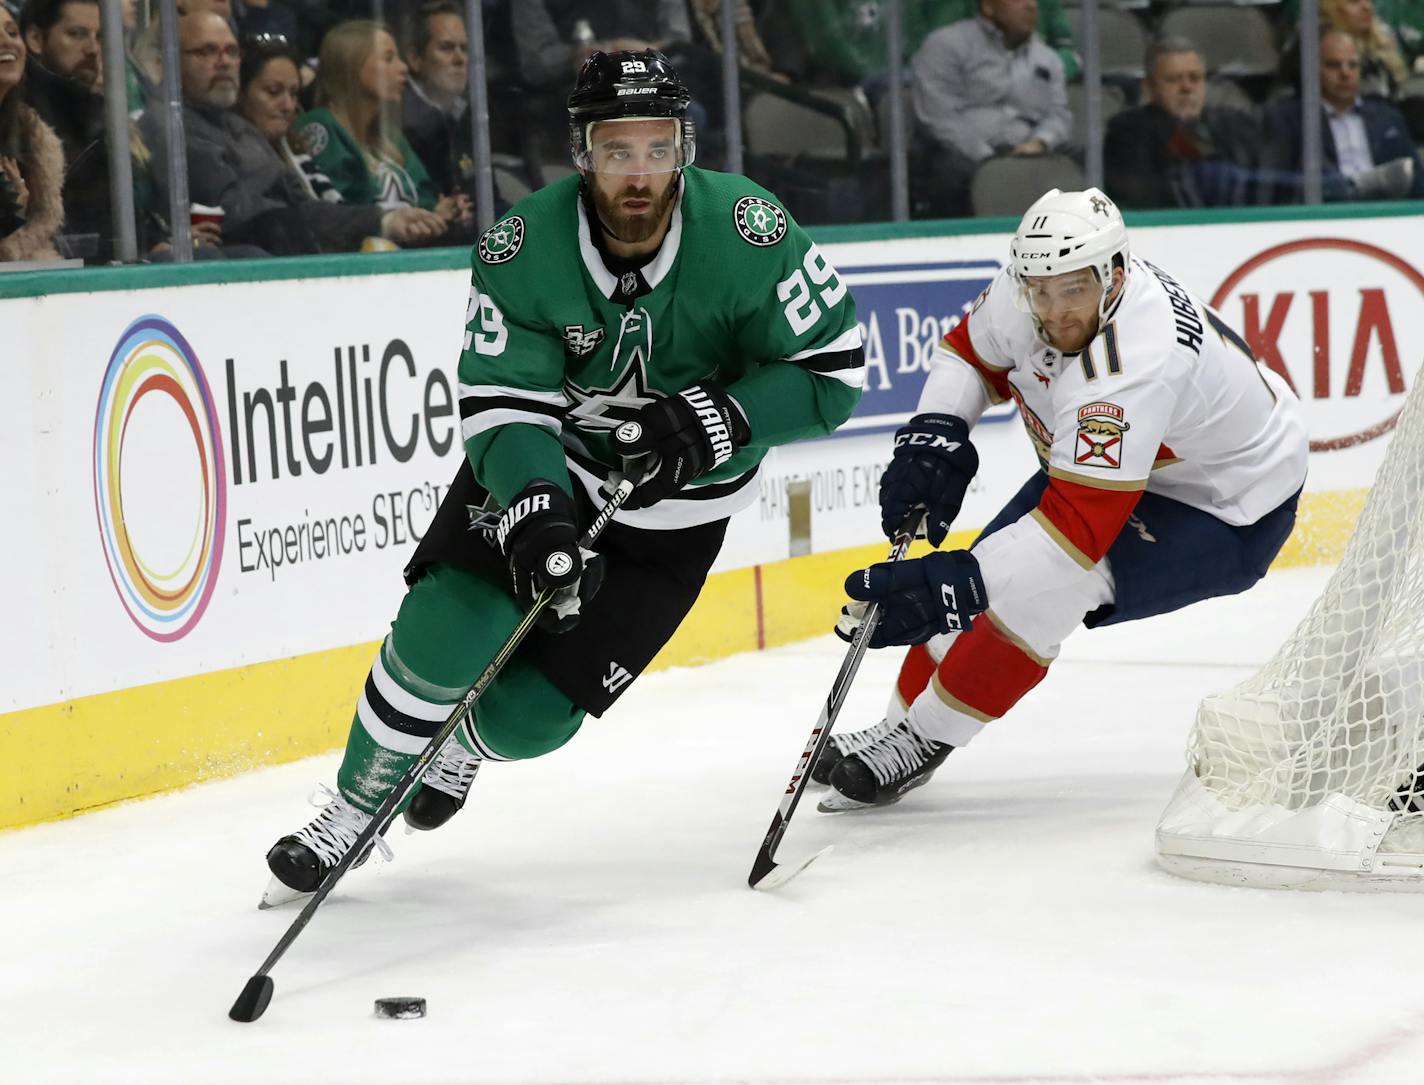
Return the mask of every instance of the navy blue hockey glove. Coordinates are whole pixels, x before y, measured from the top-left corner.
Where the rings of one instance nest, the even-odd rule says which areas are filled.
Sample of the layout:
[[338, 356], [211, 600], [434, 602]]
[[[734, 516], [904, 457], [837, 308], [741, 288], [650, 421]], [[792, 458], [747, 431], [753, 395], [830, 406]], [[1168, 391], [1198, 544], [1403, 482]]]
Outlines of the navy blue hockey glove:
[[881, 479], [879, 495], [884, 533], [892, 539], [912, 508], [922, 504], [926, 508], [925, 531], [931, 545], [937, 547], [942, 544], [951, 524], [960, 511], [967, 489], [979, 466], [978, 454], [969, 439], [969, 427], [963, 419], [953, 415], [929, 413], [913, 416], [909, 423], [896, 431], [893, 458]]
[[924, 643], [934, 635], [971, 629], [973, 617], [988, 608], [987, 594], [977, 559], [967, 550], [932, 553], [920, 559], [878, 563], [850, 575], [844, 584], [848, 596], [860, 602], [846, 607], [835, 632], [848, 642], [864, 613], [864, 604], [880, 603], [881, 617], [868, 645], [873, 648]]
[[618, 452], [633, 468], [644, 464], [645, 477], [622, 507], [629, 509], [646, 508], [675, 493], [694, 480], [722, 465], [750, 440], [750, 427], [735, 400], [715, 382], [705, 381], [642, 407], [635, 418], [618, 426], [614, 436]]
[[537, 478], [519, 491], [494, 528], [494, 540], [509, 563], [516, 599], [527, 610], [545, 588], [555, 588], [556, 595], [537, 620], [539, 626], [555, 633], [562, 633], [577, 625], [581, 606], [591, 600], [602, 581], [602, 559], [591, 551], [580, 549], [573, 500], [559, 485]]

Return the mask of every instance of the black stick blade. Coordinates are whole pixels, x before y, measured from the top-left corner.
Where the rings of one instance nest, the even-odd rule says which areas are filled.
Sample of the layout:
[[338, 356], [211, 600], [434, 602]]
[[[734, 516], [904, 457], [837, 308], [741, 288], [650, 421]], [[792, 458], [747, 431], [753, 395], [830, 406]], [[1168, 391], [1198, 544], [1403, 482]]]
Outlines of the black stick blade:
[[752, 889], [756, 889], [767, 875], [776, 869], [778, 864], [772, 859], [768, 851], [764, 849], [756, 857], [753, 868], [748, 878], [748, 884]]
[[268, 975], [254, 975], [249, 980], [229, 1011], [229, 1017], [235, 1021], [247, 1023], [255, 1021], [263, 1014], [270, 1002], [274, 991], [274, 982]]

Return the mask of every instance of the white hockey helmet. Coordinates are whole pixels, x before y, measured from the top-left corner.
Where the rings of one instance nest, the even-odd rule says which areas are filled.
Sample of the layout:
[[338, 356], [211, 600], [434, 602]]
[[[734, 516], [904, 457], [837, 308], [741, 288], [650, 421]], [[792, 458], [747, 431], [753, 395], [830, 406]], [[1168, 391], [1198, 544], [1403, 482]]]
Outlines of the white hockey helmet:
[[1093, 269], [1104, 288], [1099, 305], [1099, 318], [1103, 317], [1108, 306], [1113, 266], [1121, 266], [1126, 277], [1129, 260], [1129, 243], [1125, 225], [1116, 204], [1096, 187], [1067, 193], [1053, 188], [1039, 198], [1026, 212], [1011, 243], [1010, 272], [1019, 286], [1020, 307], [1026, 310], [1025, 277], [1050, 277], [1085, 268]]

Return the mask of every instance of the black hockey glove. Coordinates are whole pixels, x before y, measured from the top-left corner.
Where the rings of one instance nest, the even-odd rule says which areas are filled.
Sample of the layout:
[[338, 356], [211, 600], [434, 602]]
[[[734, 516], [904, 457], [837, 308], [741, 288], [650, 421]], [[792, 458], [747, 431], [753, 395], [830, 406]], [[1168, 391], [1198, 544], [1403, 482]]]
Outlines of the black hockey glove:
[[706, 381], [642, 407], [636, 418], [624, 423], [615, 431], [615, 444], [625, 461], [650, 463], [649, 472], [623, 505], [628, 509], [646, 508], [681, 490], [684, 486], [726, 462], [750, 440], [750, 429], [740, 407], [728, 393], [714, 382]]
[[879, 563], [854, 573], [846, 579], [845, 590], [850, 597], [861, 602], [846, 607], [835, 632], [845, 640], [850, 640], [868, 602], [880, 603], [882, 615], [868, 646], [873, 648], [924, 643], [934, 635], [971, 629], [973, 617], [988, 608], [987, 594], [977, 560], [968, 550], [931, 553], [921, 559]]
[[963, 419], [953, 415], [929, 413], [914, 416], [909, 423], [896, 431], [893, 459], [881, 478], [879, 495], [884, 533], [892, 539], [912, 508], [921, 504], [926, 508], [925, 531], [931, 546], [940, 546], [962, 505], [967, 489], [979, 466], [978, 454], [969, 439], [969, 427]]
[[563, 633], [578, 623], [581, 605], [592, 599], [602, 581], [602, 558], [579, 547], [573, 500], [559, 485], [538, 478], [519, 491], [494, 528], [495, 541], [509, 563], [516, 599], [527, 610], [546, 587], [557, 589], [553, 600], [536, 621], [538, 625], [552, 632]]

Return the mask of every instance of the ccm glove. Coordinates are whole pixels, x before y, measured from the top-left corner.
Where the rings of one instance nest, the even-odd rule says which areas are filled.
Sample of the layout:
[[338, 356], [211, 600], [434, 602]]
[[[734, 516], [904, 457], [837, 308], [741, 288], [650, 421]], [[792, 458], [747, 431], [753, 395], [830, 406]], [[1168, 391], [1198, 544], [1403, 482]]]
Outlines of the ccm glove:
[[722, 465], [750, 440], [750, 428], [739, 406], [727, 392], [714, 382], [706, 381], [644, 406], [635, 418], [619, 426], [614, 435], [617, 449], [633, 475], [643, 473], [643, 479], [623, 506], [628, 509], [646, 508], [682, 489], [687, 484]]
[[963, 419], [953, 415], [928, 413], [914, 416], [909, 423], [896, 431], [893, 459], [881, 478], [879, 495], [882, 514], [882, 530], [891, 540], [911, 510], [920, 504], [926, 508], [925, 531], [931, 546], [940, 546], [962, 505], [967, 489], [979, 466], [978, 454], [969, 439], [969, 427]]
[[[879, 563], [853, 573], [845, 582], [846, 593], [855, 601], [880, 604], [880, 621], [870, 639], [870, 648], [924, 643], [934, 635], [971, 629], [973, 617], [988, 608], [987, 594], [977, 559], [967, 550], [932, 553], [921, 559]], [[863, 617], [854, 604], [846, 609], [846, 617]], [[838, 624], [837, 631], [844, 639], [850, 639]], [[856, 622], [848, 628], [853, 633]]]
[[581, 605], [591, 600], [602, 581], [602, 559], [579, 546], [573, 500], [559, 485], [537, 478], [521, 490], [498, 520], [493, 538], [509, 564], [516, 600], [527, 610], [546, 587], [555, 589], [554, 599], [537, 620], [539, 627], [561, 634], [578, 623]]

